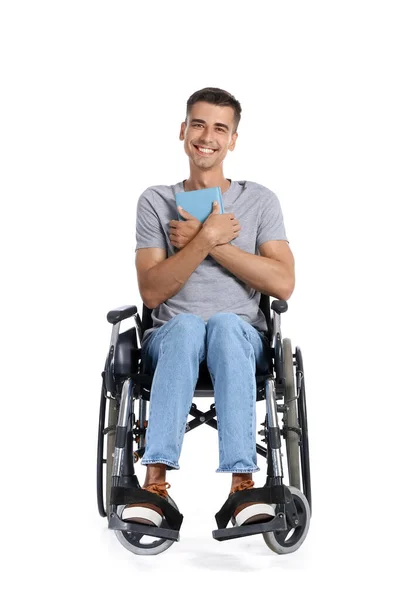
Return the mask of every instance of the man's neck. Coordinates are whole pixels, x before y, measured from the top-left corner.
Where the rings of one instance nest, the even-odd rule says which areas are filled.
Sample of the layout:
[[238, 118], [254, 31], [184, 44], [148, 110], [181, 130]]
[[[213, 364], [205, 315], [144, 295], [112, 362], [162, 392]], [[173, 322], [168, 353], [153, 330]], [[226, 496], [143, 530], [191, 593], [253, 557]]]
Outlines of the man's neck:
[[221, 193], [225, 193], [229, 189], [230, 185], [230, 181], [223, 176], [211, 176], [203, 175], [200, 177], [195, 178], [191, 175], [188, 180], [184, 180], [184, 191], [190, 191], [214, 187], [221, 187]]

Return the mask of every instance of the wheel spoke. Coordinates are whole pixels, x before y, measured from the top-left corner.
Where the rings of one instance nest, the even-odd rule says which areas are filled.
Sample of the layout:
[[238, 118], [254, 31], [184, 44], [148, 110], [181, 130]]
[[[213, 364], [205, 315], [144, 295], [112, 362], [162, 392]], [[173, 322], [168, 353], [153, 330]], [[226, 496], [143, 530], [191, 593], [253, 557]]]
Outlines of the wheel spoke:
[[274, 531], [273, 534], [278, 544], [282, 547], [289, 548], [296, 545], [302, 537], [304, 532], [307, 528], [307, 511], [301, 498], [294, 494], [293, 493], [293, 498], [297, 512], [298, 524], [293, 527], [288, 524], [288, 529], [281, 531]]
[[129, 543], [137, 547], [146, 549], [158, 547], [166, 542], [166, 540], [162, 538], [154, 538], [151, 535], [151, 541], [148, 543], [143, 543], [142, 540], [143, 537], [149, 537], [146, 533], [128, 532], [123, 532], [124, 537], [129, 541]]
[[140, 545], [140, 541], [145, 534], [133, 532], [127, 532], [128, 541], [133, 542], [138, 545]]
[[[146, 533], [142, 533], [131, 531], [121, 531], [122, 534], [129, 543], [129, 544], [138, 548], [148, 549], [157, 548], [161, 546], [167, 542], [167, 540], [163, 538], [156, 538], [152, 536], [148, 536]], [[168, 528], [168, 524], [165, 519], [161, 523], [160, 527], [164, 528]], [[143, 538], [147, 538], [145, 542], [142, 542]], [[175, 504], [172, 505], [176, 506]]]
[[306, 513], [303, 509], [302, 507], [297, 507], [298, 516], [298, 520], [299, 520], [298, 526], [304, 528], [306, 524], [307, 519], [306, 518]]
[[286, 543], [286, 539], [289, 535], [292, 530], [292, 527], [291, 529], [282, 531], [277, 531], [275, 532], [275, 536], [280, 545], [283, 546], [287, 545]]

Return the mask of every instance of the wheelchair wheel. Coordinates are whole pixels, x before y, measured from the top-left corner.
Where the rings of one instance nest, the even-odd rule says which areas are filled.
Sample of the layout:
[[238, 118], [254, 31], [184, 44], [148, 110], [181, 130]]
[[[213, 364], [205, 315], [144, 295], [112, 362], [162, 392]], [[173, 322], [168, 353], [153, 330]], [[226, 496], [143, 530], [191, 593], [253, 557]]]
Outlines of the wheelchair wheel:
[[301, 351], [299, 347], [296, 347], [296, 365], [297, 393], [298, 399], [299, 425], [301, 429], [301, 440], [300, 451], [303, 480], [303, 490], [306, 496], [312, 513], [311, 483], [310, 468], [309, 452], [308, 429], [305, 385], [303, 359]]
[[[154, 555], [162, 553], [170, 547], [174, 542], [174, 540], [168, 540], [151, 536], [147, 536], [144, 534], [132, 532], [127, 532], [119, 530], [115, 530], [116, 537], [125, 548], [131, 552], [138, 555]], [[176, 504], [170, 496], [168, 496], [168, 501], [177, 511], [178, 508]], [[120, 518], [124, 508], [122, 505], [117, 507], [117, 513]], [[169, 528], [167, 523], [164, 518], [160, 526], [162, 527]]]
[[116, 399], [111, 397], [109, 399], [108, 423], [107, 432], [107, 447], [106, 470], [106, 506], [107, 518], [109, 518], [110, 510], [110, 500], [112, 477], [113, 457], [115, 446], [116, 425], [118, 421], [118, 413]]
[[303, 543], [307, 535], [310, 523], [311, 513], [307, 498], [300, 490], [291, 486], [287, 486], [293, 497], [299, 519], [299, 524], [294, 528], [288, 530], [265, 532], [262, 535], [267, 546], [274, 552], [278, 554], [286, 554], [295, 552]]
[[103, 517], [108, 516], [104, 505], [103, 478], [104, 464], [103, 454], [104, 444], [104, 428], [106, 408], [107, 401], [106, 388], [104, 382], [104, 372], [103, 375], [103, 380], [101, 390], [100, 405], [100, 409], [98, 427], [97, 456], [97, 476], [96, 480], [97, 488], [97, 501], [99, 513]]
[[[97, 460], [97, 500], [99, 513], [103, 517], [109, 517], [111, 485], [111, 480], [113, 461], [113, 455], [115, 443], [115, 432], [118, 415], [115, 398], [108, 397], [104, 379], [101, 387], [100, 410], [98, 429]], [[107, 456], [106, 460], [103, 458], [105, 434], [107, 437]], [[104, 498], [104, 464], [106, 464], [106, 489]], [[108, 400], [108, 427], [104, 429], [107, 405]]]
[[284, 427], [286, 433], [285, 438], [287, 459], [289, 480], [289, 485], [301, 490], [300, 456], [299, 443], [299, 435], [298, 433], [299, 427], [295, 381], [293, 364], [293, 356], [291, 343], [290, 339], [286, 338], [283, 341], [283, 355], [285, 384], [284, 395], [284, 403], [286, 410], [283, 417]]

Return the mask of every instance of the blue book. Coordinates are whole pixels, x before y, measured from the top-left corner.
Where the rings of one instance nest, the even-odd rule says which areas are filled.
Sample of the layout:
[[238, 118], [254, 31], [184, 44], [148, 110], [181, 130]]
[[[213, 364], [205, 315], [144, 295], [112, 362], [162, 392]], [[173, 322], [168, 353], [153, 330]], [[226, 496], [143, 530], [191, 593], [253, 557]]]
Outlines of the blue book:
[[[220, 209], [220, 214], [224, 214], [224, 209], [222, 201], [222, 195], [220, 187], [217, 187], [205, 188], [197, 190], [176, 193], [175, 198], [177, 206], [182, 206], [182, 208], [203, 223], [213, 211], [213, 202], [218, 201]], [[183, 221], [185, 220], [178, 212], [178, 220]]]
[[[220, 214], [224, 213], [220, 186], [216, 187], [206, 188], [203, 189], [177, 193], [175, 197], [177, 206], [179, 205], [196, 218], [203, 223], [211, 213], [213, 208], [213, 202], [218, 200], [220, 208]], [[185, 220], [178, 212], [178, 220], [183, 221]]]

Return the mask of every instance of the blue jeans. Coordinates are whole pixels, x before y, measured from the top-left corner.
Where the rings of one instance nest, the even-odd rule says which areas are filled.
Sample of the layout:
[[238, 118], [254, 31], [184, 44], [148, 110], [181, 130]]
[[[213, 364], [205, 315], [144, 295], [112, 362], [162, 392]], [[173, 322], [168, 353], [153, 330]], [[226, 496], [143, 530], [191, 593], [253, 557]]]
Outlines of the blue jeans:
[[201, 317], [190, 313], [180, 313], [154, 331], [142, 346], [142, 354], [144, 371], [153, 375], [145, 450], [142, 460], [143, 465], [162, 463], [168, 465], [168, 470], [180, 468], [178, 461], [180, 456], [187, 420], [199, 374], [199, 365], [206, 358], [214, 389], [214, 400], [217, 418], [219, 441], [219, 467], [216, 472], [247, 473], [258, 472], [256, 446], [256, 370], [263, 373], [267, 371], [268, 361], [266, 352], [267, 342], [263, 334], [235, 313], [216, 313], [205, 322]]

